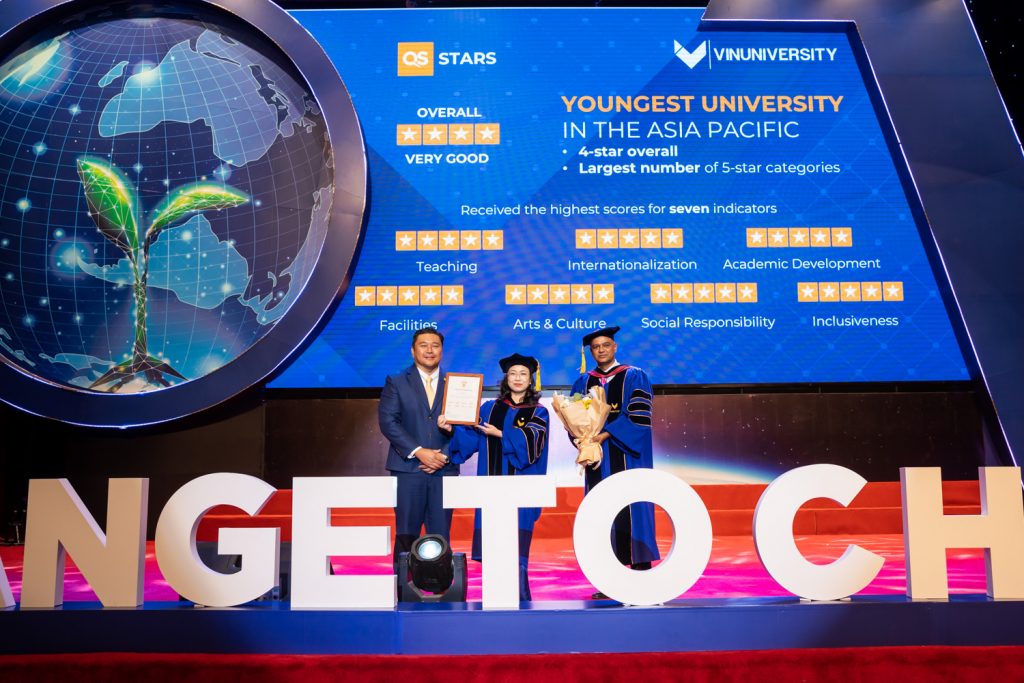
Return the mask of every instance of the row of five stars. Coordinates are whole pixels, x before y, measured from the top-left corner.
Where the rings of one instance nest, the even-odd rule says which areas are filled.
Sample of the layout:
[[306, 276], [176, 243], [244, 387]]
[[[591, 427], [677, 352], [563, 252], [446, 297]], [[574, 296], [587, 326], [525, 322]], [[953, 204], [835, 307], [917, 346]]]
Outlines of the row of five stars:
[[849, 227], [815, 227], [811, 228], [803, 227], [746, 228], [746, 246], [750, 248], [816, 247], [853, 247], [853, 230]]

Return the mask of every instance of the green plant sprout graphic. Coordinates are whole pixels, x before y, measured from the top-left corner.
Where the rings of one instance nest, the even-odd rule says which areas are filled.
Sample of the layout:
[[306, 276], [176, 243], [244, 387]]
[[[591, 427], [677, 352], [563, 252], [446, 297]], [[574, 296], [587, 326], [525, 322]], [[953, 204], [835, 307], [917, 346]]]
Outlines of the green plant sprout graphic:
[[148, 354], [146, 312], [150, 246], [164, 229], [195, 213], [235, 207], [249, 202], [249, 197], [237, 189], [219, 184], [199, 182], [180, 187], [169, 194], [148, 216], [148, 226], [140, 237], [141, 207], [132, 184], [117, 167], [102, 159], [85, 156], [77, 159], [77, 167], [91, 216], [101, 233], [125, 253], [132, 269], [135, 304], [135, 336], [131, 359], [111, 368], [92, 384], [89, 388], [116, 392], [137, 377], [143, 377], [152, 385], [171, 386], [165, 375], [180, 379], [187, 379], [168, 363]]

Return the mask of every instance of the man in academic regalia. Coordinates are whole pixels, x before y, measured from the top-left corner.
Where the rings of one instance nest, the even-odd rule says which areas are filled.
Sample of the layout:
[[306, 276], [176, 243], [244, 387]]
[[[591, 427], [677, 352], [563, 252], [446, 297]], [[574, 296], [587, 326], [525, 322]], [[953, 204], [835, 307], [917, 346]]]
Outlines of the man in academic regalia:
[[[585, 472], [585, 490], [586, 494], [605, 478], [624, 470], [653, 467], [652, 413], [652, 388], [647, 374], [640, 368], [619, 363], [616, 359], [617, 345], [614, 338], [620, 327], [609, 327], [596, 330], [583, 337], [583, 347], [588, 347], [596, 364], [596, 368], [584, 372], [573, 385], [572, 393], [586, 394], [592, 386], [603, 386], [611, 410], [603, 431], [597, 437], [603, 448], [603, 459], [597, 467], [588, 467]], [[631, 504], [615, 518], [611, 534], [611, 541], [620, 562], [635, 569], [650, 569], [652, 561], [660, 558], [656, 542], [653, 504], [644, 502]], [[602, 594], [595, 594], [594, 598], [604, 598]]]

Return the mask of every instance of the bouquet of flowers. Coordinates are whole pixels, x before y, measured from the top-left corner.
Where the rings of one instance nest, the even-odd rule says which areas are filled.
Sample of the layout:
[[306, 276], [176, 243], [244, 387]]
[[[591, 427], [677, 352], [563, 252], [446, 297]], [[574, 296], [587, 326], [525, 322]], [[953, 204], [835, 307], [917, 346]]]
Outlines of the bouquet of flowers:
[[586, 466], [599, 464], [603, 456], [602, 446], [593, 439], [602, 431], [611, 409], [606, 400], [604, 389], [599, 386], [594, 386], [584, 396], [578, 393], [568, 396], [554, 393], [552, 405], [555, 413], [572, 436], [579, 452], [576, 462], [581, 470]]

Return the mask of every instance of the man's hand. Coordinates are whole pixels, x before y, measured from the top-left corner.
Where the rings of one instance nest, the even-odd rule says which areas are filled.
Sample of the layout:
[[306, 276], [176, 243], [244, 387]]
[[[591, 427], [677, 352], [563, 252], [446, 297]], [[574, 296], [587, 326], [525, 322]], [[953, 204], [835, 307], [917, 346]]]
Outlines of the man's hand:
[[414, 455], [421, 463], [419, 468], [430, 475], [445, 466], [448, 462], [448, 458], [438, 450], [425, 448], [421, 447], [415, 451]]
[[594, 437], [594, 442], [598, 444], [602, 444], [610, 438], [610, 433], [606, 432], [602, 432]]

